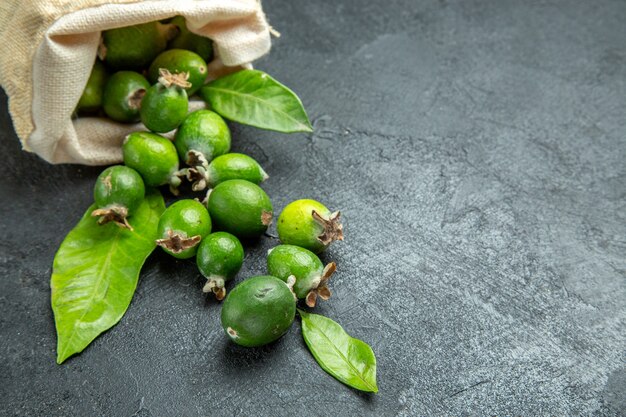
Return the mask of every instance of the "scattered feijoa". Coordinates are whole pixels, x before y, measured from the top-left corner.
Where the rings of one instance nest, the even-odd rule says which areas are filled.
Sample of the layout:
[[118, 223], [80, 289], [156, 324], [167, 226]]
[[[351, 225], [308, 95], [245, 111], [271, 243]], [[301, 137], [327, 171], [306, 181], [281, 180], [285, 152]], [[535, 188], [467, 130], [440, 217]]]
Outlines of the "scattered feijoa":
[[293, 288], [294, 292], [299, 299], [306, 299], [306, 304], [310, 307], [314, 307], [318, 297], [326, 300], [330, 298], [331, 293], [327, 286], [328, 281], [331, 276], [336, 270], [336, 265], [333, 261], [325, 267], [317, 255], [307, 249], [298, 246], [282, 244], [277, 246], [270, 250], [267, 259], [268, 274], [275, 276], [286, 282], [292, 275], [296, 280]]
[[207, 236], [211, 231], [212, 223], [208, 212], [205, 206], [196, 200], [188, 199], [183, 199], [174, 203], [163, 212], [160, 218], [158, 226], [158, 234], [159, 238], [156, 242], [163, 250], [178, 259], [187, 259], [195, 256], [199, 245], [203, 238]]
[[143, 124], [152, 131], [158, 133], [165, 133], [176, 129], [183, 121], [186, 118], [188, 110], [188, 97], [185, 89], [191, 84], [187, 81], [188, 73], [177, 73], [173, 74], [165, 69], [160, 69], [160, 76], [158, 82], [147, 90], [141, 102], [140, 117]]
[[209, 186], [213, 187], [222, 182], [233, 179], [242, 179], [251, 182], [255, 184], [259, 184], [269, 178], [267, 174], [256, 160], [244, 154], [238, 153], [228, 153], [217, 157], [210, 162], [206, 171], [206, 179]]
[[176, 194], [176, 188], [181, 182], [178, 176], [178, 157], [174, 146], [171, 141], [159, 135], [148, 132], [135, 132], [128, 135], [125, 139], [122, 148], [124, 161], [125, 165], [138, 171], [148, 186], [157, 186], [169, 184], [172, 191]]
[[286, 332], [294, 321], [296, 308], [295, 298], [291, 290], [285, 282], [273, 276], [256, 276], [247, 279], [240, 283], [229, 293], [224, 302], [221, 314], [221, 323], [228, 337], [234, 342], [242, 346], [249, 347], [262, 346], [278, 339]]
[[279, 216], [277, 224], [277, 229], [279, 237], [282, 243], [299, 246], [307, 249], [315, 253], [319, 253], [323, 251], [335, 240], [343, 240], [343, 227], [339, 220], [340, 216], [340, 211], [332, 212], [320, 202], [309, 199], [301, 199], [293, 202], [287, 205]]
[[214, 158], [229, 152], [231, 144], [231, 135], [227, 124], [218, 114], [209, 110], [198, 110], [189, 114], [177, 130], [175, 138], [175, 145], [181, 160], [185, 161], [191, 168], [187, 170], [189, 180], [194, 183], [193, 189], [198, 192], [207, 186], [206, 176], [209, 162]]
[[198, 268], [207, 281], [203, 289], [204, 293], [213, 292], [218, 300], [222, 300], [226, 296], [225, 283], [233, 278], [240, 271], [244, 257], [244, 250], [239, 240], [232, 234], [225, 232], [215, 232], [203, 238], [198, 248], [196, 259]]
[[257, 185], [245, 180], [228, 180], [217, 185], [208, 195], [208, 209], [212, 219], [217, 228], [241, 238], [254, 238], [263, 234], [271, 223], [273, 216], [273, 208], [270, 200], [266, 193]]
[[119, 165], [107, 168], [98, 176], [94, 189], [94, 198], [97, 209], [93, 210], [91, 214], [95, 217], [99, 217], [98, 224], [105, 224], [109, 222], [113, 222], [119, 226], [133, 230], [127, 220], [139, 206], [143, 200], [145, 195], [145, 188], [144, 183], [140, 175], [134, 170], [128, 167]]

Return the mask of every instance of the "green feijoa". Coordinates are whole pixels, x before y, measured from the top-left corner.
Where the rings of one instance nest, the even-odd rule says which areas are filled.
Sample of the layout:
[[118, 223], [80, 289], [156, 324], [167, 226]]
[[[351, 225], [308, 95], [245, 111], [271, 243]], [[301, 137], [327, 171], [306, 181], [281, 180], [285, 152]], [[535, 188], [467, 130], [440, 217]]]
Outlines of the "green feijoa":
[[156, 244], [166, 252], [178, 259], [187, 259], [195, 256], [200, 242], [211, 232], [212, 224], [209, 214], [205, 206], [196, 200], [184, 199], [174, 203], [165, 210], [161, 216], [159, 221], [157, 233], [160, 238], [156, 240]]
[[253, 238], [262, 235], [271, 223], [273, 216], [273, 208], [270, 200], [266, 193], [257, 185], [244, 180], [228, 180], [217, 185], [208, 195], [208, 210], [215, 224], [219, 229], [233, 234], [241, 238]]
[[147, 90], [141, 102], [140, 115], [142, 123], [149, 129], [154, 132], [163, 133], [171, 131], [175, 129], [180, 125], [187, 115], [188, 107], [188, 97], [185, 89], [191, 84], [186, 81], [188, 73], [171, 74], [167, 69], [160, 69], [161, 76], [158, 82]]
[[173, 49], [182, 49], [192, 51], [198, 54], [205, 62], [210, 62], [213, 57], [213, 45], [211, 39], [193, 33], [188, 30], [184, 16], [177, 16], [171, 20], [171, 24], [176, 25], [179, 29], [178, 34], [168, 43], [168, 48]]
[[266, 180], [268, 176], [257, 161], [246, 155], [239, 153], [229, 153], [217, 157], [210, 162], [206, 171], [206, 178], [208, 185], [213, 186], [225, 181], [233, 179], [242, 179], [253, 183], [258, 184]]
[[134, 132], [127, 136], [124, 141], [122, 148], [124, 161], [125, 165], [136, 170], [142, 177], [145, 183], [150, 186], [157, 186], [168, 184], [173, 193], [177, 194], [176, 189], [181, 182], [178, 176], [178, 157], [174, 146], [171, 141], [159, 135], [148, 132]]
[[144, 183], [140, 175], [134, 170], [128, 167], [119, 165], [107, 168], [98, 176], [94, 189], [94, 200], [98, 209], [93, 210], [91, 214], [95, 217], [99, 217], [98, 224], [105, 224], [109, 222], [113, 222], [119, 226], [133, 230], [127, 220], [143, 201], [145, 194], [145, 188]]
[[206, 176], [209, 162], [214, 158], [229, 152], [231, 144], [231, 135], [227, 124], [218, 114], [209, 110], [199, 110], [189, 114], [176, 132], [175, 143], [180, 158], [191, 167], [187, 170], [187, 178], [193, 182], [193, 191], [199, 191], [205, 188], [207, 184]]
[[296, 307], [295, 298], [288, 284], [273, 276], [257, 276], [246, 279], [236, 286], [227, 296], [222, 307], [221, 318], [222, 327], [233, 342], [246, 347], [262, 346], [278, 339], [286, 332], [294, 321]]
[[155, 57], [167, 47], [167, 42], [175, 36], [179, 32], [177, 26], [170, 24], [163, 24], [159, 22], [150, 22], [148, 23], [112, 29], [103, 32], [102, 39], [98, 52], [99, 58], [104, 61], [106, 65], [115, 70], [127, 69], [128, 70], [141, 70], [148, 67]]
[[240, 242], [234, 235], [224, 232], [215, 232], [205, 237], [200, 244], [198, 250], [196, 258], [198, 268], [203, 276], [207, 278], [207, 282], [203, 289], [204, 293], [213, 292], [218, 300], [223, 300], [226, 294], [225, 283], [234, 277], [241, 268], [244, 257], [244, 251]]
[[104, 65], [101, 61], [96, 60], [92, 69], [86, 85], [77, 105], [76, 110], [79, 114], [88, 114], [97, 112], [100, 108], [102, 104], [104, 89], [108, 78], [108, 74]]
[[119, 71], [111, 76], [108, 80], [103, 91], [102, 105], [103, 109], [107, 116], [116, 121], [123, 122], [137, 122], [139, 119], [139, 110], [141, 106], [142, 99], [150, 85], [144, 76], [136, 72], [130, 71]]
[[339, 220], [340, 212], [338, 211], [331, 213], [324, 205], [317, 201], [309, 199], [301, 199], [288, 204], [284, 209], [278, 218], [277, 229], [279, 237], [282, 243], [299, 246], [310, 250], [315, 253], [319, 253], [323, 251], [335, 240], [343, 240], [343, 227]]
[[189, 97], [193, 94], [205, 83], [207, 76], [207, 63], [197, 54], [188, 50], [176, 49], [172, 49], [163, 52], [153, 61], [149, 69], [148, 78], [151, 83], [157, 83], [160, 76], [160, 69], [166, 69], [171, 73], [189, 73], [188, 81], [191, 85], [185, 89]]
[[299, 299], [306, 299], [306, 304], [310, 307], [314, 307], [318, 297], [326, 300], [330, 298], [331, 293], [327, 286], [329, 279], [336, 269], [336, 265], [333, 261], [324, 267], [320, 259], [313, 252], [298, 246], [284, 244], [275, 247], [269, 251], [267, 259], [268, 274], [279, 278], [286, 282], [291, 276], [295, 277], [295, 283], [293, 287], [294, 292]]

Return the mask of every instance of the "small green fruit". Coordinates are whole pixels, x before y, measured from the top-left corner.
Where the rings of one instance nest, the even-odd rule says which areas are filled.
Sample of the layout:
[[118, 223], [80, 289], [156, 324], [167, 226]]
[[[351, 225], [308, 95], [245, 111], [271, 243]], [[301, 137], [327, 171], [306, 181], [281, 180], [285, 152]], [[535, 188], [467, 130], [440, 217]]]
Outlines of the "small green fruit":
[[226, 298], [223, 305], [221, 315], [221, 323], [226, 333], [232, 341], [242, 346], [249, 347], [262, 346], [278, 339], [286, 332], [294, 321], [296, 308], [295, 298], [288, 284], [273, 276], [255, 276], [244, 281], [235, 287]]
[[184, 199], [174, 203], [165, 210], [160, 218], [158, 226], [158, 235], [160, 239], [156, 240], [156, 244], [162, 248], [166, 252], [178, 259], [187, 259], [195, 256], [200, 242], [211, 232], [212, 223], [207, 209], [199, 201], [188, 199]]
[[216, 186], [208, 195], [208, 209], [212, 219], [218, 228], [233, 234], [241, 238], [253, 238], [262, 235], [271, 223], [273, 216], [273, 208], [270, 200], [266, 193], [258, 186], [245, 180], [228, 180]]
[[182, 16], [176, 16], [171, 22], [172, 24], [177, 26], [179, 30], [177, 36], [172, 39], [168, 45], [168, 48], [173, 49], [182, 49], [195, 52], [207, 62], [211, 61], [213, 57], [213, 45], [210, 39], [191, 32], [187, 29], [185, 18]]
[[162, 133], [168, 132], [177, 128], [187, 116], [188, 108], [188, 97], [185, 89], [191, 85], [187, 80], [189, 73], [172, 74], [165, 69], [160, 69], [161, 76], [158, 82], [147, 90], [141, 102], [140, 115], [142, 123], [153, 132]]
[[115, 70], [127, 69], [140, 70], [147, 68], [159, 53], [166, 49], [168, 40], [172, 39], [178, 32], [177, 26], [170, 24], [164, 24], [157, 22], [150, 22], [148, 23], [107, 30], [103, 32], [101, 44], [99, 48], [98, 55], [109, 67]]
[[150, 186], [157, 186], [168, 184], [173, 193], [177, 194], [176, 189], [181, 181], [178, 175], [178, 159], [175, 148], [171, 141], [157, 134], [146, 132], [134, 132], [127, 136], [124, 141], [122, 148], [124, 161], [125, 165], [134, 169], [141, 174], [146, 184]]
[[297, 246], [289, 245], [279, 245], [269, 251], [267, 259], [268, 273], [281, 279], [286, 282], [291, 276], [295, 277], [294, 292], [299, 299], [306, 299], [306, 304], [311, 308], [315, 306], [318, 296], [324, 300], [329, 300], [331, 293], [327, 286], [328, 281], [336, 269], [336, 265], [333, 261], [324, 267], [320, 259], [312, 252], [308, 250]]
[[217, 157], [211, 161], [208, 165], [199, 165], [185, 170], [187, 179], [193, 183], [192, 188], [196, 192], [204, 189], [208, 186], [213, 187], [225, 181], [233, 179], [240, 179], [259, 184], [269, 178], [267, 174], [256, 160], [246, 155], [238, 153], [228, 153]]
[[172, 49], [163, 52], [153, 61], [149, 69], [148, 76], [149, 81], [153, 84], [157, 82], [160, 76], [160, 69], [166, 69], [171, 73], [189, 73], [188, 81], [192, 84], [185, 89], [189, 97], [192, 95], [205, 83], [207, 76], [207, 66], [205, 61], [197, 54], [188, 50], [176, 49]]
[[213, 292], [218, 300], [224, 299], [226, 292], [224, 285], [228, 281], [232, 279], [240, 270], [244, 259], [244, 250], [239, 240], [231, 234], [224, 232], [216, 232], [205, 237], [200, 244], [198, 250], [196, 259], [198, 267], [203, 276], [207, 278], [207, 282], [203, 289], [204, 293]]
[[109, 222], [113, 222], [121, 227], [132, 229], [127, 219], [139, 206], [143, 200], [145, 195], [145, 188], [144, 183], [140, 175], [134, 170], [125, 166], [113, 166], [104, 170], [98, 177], [94, 189], [94, 200], [98, 208], [92, 211], [92, 216], [99, 217], [98, 224], [105, 224]]
[[175, 137], [175, 144], [180, 158], [191, 167], [188, 171], [188, 178], [194, 182], [193, 191], [200, 191], [206, 187], [206, 180], [205, 176], [209, 161], [218, 156], [229, 152], [231, 144], [231, 135], [227, 124], [217, 113], [207, 110], [199, 110], [189, 114], [180, 126]]
[[104, 89], [108, 78], [108, 74], [104, 65], [101, 61], [96, 60], [77, 106], [76, 111], [81, 114], [87, 114], [96, 113], [100, 108], [102, 104]]
[[324, 205], [314, 200], [306, 199], [302, 199], [293, 202], [287, 205], [278, 218], [277, 229], [281, 242], [287, 244], [299, 246], [310, 250], [315, 253], [319, 253], [323, 251], [335, 240], [343, 240], [343, 227], [339, 220], [340, 212], [331, 213]]
[[141, 106], [141, 101], [150, 85], [146, 79], [141, 74], [131, 71], [119, 71], [110, 77], [105, 86], [103, 93], [102, 103], [103, 109], [107, 116], [116, 121], [123, 122], [137, 122], [139, 119], [139, 110]]

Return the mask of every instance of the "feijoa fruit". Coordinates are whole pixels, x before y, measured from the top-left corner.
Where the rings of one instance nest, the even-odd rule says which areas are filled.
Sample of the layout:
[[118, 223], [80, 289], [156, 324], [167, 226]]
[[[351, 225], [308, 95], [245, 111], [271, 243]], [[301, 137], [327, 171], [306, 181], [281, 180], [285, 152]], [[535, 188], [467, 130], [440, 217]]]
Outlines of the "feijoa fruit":
[[269, 251], [267, 259], [268, 274], [279, 278], [286, 282], [291, 276], [295, 277], [294, 292], [299, 299], [306, 299], [306, 304], [310, 307], [314, 307], [318, 297], [324, 300], [330, 299], [331, 293], [327, 286], [329, 279], [336, 269], [336, 265], [333, 261], [325, 267], [317, 255], [310, 251], [298, 246], [284, 244], [275, 247]]
[[213, 292], [218, 300], [222, 300], [226, 296], [225, 283], [233, 278], [240, 271], [244, 257], [244, 250], [239, 240], [232, 234], [225, 232], [215, 232], [205, 237], [199, 245], [196, 257], [197, 265], [200, 271], [207, 281], [203, 289], [204, 293]]
[[94, 198], [97, 209], [93, 210], [91, 214], [95, 217], [99, 217], [98, 224], [105, 224], [109, 222], [113, 222], [119, 226], [133, 230], [127, 220], [139, 206], [143, 200], [145, 195], [145, 188], [144, 183], [140, 175], [134, 170], [128, 167], [119, 165], [106, 168], [98, 177], [94, 189]]
[[195, 256], [199, 245], [203, 238], [207, 236], [211, 231], [212, 223], [208, 212], [205, 206], [196, 200], [188, 199], [183, 199], [174, 203], [163, 212], [160, 218], [158, 226], [158, 234], [159, 238], [156, 242], [163, 250], [178, 259], [187, 259]]
[[340, 211], [332, 212], [320, 202], [309, 199], [301, 199], [288, 204], [281, 213], [278, 219], [277, 226], [278, 235], [282, 243], [299, 246], [307, 249], [315, 253], [319, 253], [323, 251], [335, 240], [343, 240], [343, 227], [340, 221]]
[[247, 279], [240, 283], [229, 293], [224, 302], [221, 314], [221, 322], [225, 332], [232, 341], [242, 346], [249, 347], [262, 346], [278, 339], [286, 332], [294, 321], [296, 308], [295, 298], [288, 284], [273, 276], [256, 276]]

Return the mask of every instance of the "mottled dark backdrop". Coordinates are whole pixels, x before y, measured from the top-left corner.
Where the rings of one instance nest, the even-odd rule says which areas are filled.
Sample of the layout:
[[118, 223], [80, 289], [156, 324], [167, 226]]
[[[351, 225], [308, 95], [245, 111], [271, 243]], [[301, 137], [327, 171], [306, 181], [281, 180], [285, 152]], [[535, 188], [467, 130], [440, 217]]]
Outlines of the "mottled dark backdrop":
[[[340, 384], [320, 370], [304, 346], [297, 324], [278, 344], [249, 351], [228, 344], [219, 325], [219, 305], [201, 295], [202, 282], [192, 262], [176, 262], [158, 253], [147, 261], [133, 302], [121, 323], [63, 366], [55, 365], [55, 333], [49, 302], [49, 278], [54, 251], [90, 203], [92, 184], [100, 169], [71, 166], [51, 166], [20, 150], [2, 97], [0, 150], [3, 160], [0, 181], [0, 414], [26, 416], [325, 415], [619, 415], [626, 409], [626, 1], [573, 1], [301, 1], [265, 0], [264, 6], [273, 26], [282, 33], [271, 54], [256, 65], [299, 92], [315, 124], [315, 134], [287, 136], [234, 126], [234, 149], [255, 156], [272, 176], [265, 186], [278, 210], [295, 198], [313, 197], [345, 213], [346, 241], [331, 248], [325, 259], [338, 261], [339, 269], [333, 280], [334, 298], [317, 310], [339, 321], [349, 333], [370, 343], [378, 357], [379, 395], [363, 395]], [[265, 272], [264, 253], [276, 242], [268, 238], [249, 250], [240, 278]]]

